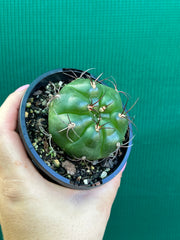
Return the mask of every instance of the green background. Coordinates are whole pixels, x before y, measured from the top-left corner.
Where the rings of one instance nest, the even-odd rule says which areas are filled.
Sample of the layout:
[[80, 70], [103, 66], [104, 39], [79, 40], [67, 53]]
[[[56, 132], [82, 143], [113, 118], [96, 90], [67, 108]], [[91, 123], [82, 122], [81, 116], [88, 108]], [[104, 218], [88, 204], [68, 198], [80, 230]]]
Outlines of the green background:
[[112, 209], [112, 213], [104, 236], [105, 240], [125, 239], [152, 240], [180, 240], [180, 147], [179, 143], [180, 123], [180, 0], [174, 0], [84, 0], [48, 0], [5, 0], [0, 0], [0, 103], [2, 103], [8, 94], [21, 85], [29, 83], [38, 76], [47, 71], [61, 67], [70, 67], [85, 70], [92, 67], [97, 68], [91, 72], [96, 76], [103, 71], [105, 77], [113, 76], [116, 80], [119, 88], [133, 96], [129, 103], [129, 107], [137, 97], [141, 97], [138, 103], [131, 112], [131, 116], [136, 115], [135, 122], [138, 129], [126, 170], [123, 175], [121, 186]]

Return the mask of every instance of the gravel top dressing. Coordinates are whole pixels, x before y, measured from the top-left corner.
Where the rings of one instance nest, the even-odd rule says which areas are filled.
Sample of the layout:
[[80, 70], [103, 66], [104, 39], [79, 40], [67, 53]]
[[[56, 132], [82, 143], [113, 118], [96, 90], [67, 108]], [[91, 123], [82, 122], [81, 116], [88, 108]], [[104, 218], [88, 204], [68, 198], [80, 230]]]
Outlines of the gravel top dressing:
[[91, 161], [82, 158], [80, 159], [73, 159], [66, 154], [56, 143], [54, 143], [51, 135], [48, 131], [48, 107], [52, 99], [56, 98], [60, 90], [64, 85], [62, 81], [55, 83], [49, 82], [46, 87], [42, 87], [31, 95], [27, 102], [25, 116], [28, 134], [34, 148], [44, 162], [52, 169], [59, 174], [68, 179], [74, 185], [80, 186], [84, 185], [88, 187], [89, 186], [96, 186], [101, 184], [103, 179], [112, 173], [120, 164], [126, 152], [128, 144], [128, 137], [129, 135], [128, 130], [125, 137], [121, 150], [116, 151], [107, 158]]

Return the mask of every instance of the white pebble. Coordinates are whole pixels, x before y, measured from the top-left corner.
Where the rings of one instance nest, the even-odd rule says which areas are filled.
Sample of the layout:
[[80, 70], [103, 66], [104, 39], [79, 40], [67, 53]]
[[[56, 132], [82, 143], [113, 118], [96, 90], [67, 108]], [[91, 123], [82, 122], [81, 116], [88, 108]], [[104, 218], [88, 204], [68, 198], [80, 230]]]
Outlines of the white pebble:
[[107, 172], [105, 171], [102, 172], [100, 177], [103, 178], [105, 178], [107, 176]]
[[83, 181], [86, 186], [88, 183], [88, 179], [84, 179]]

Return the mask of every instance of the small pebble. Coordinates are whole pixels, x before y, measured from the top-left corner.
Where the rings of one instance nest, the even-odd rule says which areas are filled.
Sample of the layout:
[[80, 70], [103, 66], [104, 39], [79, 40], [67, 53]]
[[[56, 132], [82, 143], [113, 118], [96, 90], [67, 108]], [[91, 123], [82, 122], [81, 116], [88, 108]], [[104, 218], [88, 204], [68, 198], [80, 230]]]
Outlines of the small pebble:
[[106, 177], [107, 176], [107, 172], [105, 171], [103, 171], [100, 176], [102, 179]]
[[60, 82], [58, 83], [59, 87], [62, 87], [63, 83], [62, 81], [58, 81]]
[[99, 181], [94, 184], [97, 186], [99, 186], [101, 183]]
[[25, 117], [26, 119], [29, 115], [29, 113], [27, 112], [25, 112]]
[[94, 160], [92, 163], [93, 165], [97, 165], [98, 164], [98, 160]]
[[67, 160], [63, 162], [62, 163], [62, 167], [65, 168], [68, 174], [73, 175], [76, 173], [76, 169], [74, 164]]
[[48, 109], [46, 108], [42, 110], [42, 113], [46, 114], [48, 111]]
[[88, 183], [88, 179], [84, 179], [83, 181], [86, 186]]
[[112, 168], [114, 164], [112, 160], [110, 158], [110, 160], [105, 162], [104, 167], [108, 168]]
[[34, 100], [34, 98], [29, 98], [29, 101], [32, 103]]
[[53, 160], [53, 162], [56, 168], [57, 166], [57, 169], [60, 165], [60, 163], [58, 159], [54, 159], [56, 160]]
[[33, 95], [36, 96], [41, 94], [43, 92], [40, 90], [38, 90], [34, 92]]
[[106, 168], [106, 172], [109, 172], [111, 169], [110, 168]]
[[30, 108], [31, 106], [31, 102], [27, 102], [26, 105], [27, 108]]
[[80, 176], [78, 176], [76, 180], [76, 181], [80, 182], [80, 181], [82, 177]]
[[91, 166], [91, 170], [94, 170], [95, 169], [94, 166]]
[[38, 107], [42, 104], [41, 103], [40, 101], [36, 101], [35, 104], [36, 107]]
[[44, 162], [50, 167], [52, 165], [47, 161]]
[[110, 153], [109, 157], [113, 158], [114, 156], [114, 154], [112, 153]]
[[46, 106], [47, 105], [47, 101], [45, 100], [43, 101], [42, 102], [42, 106]]

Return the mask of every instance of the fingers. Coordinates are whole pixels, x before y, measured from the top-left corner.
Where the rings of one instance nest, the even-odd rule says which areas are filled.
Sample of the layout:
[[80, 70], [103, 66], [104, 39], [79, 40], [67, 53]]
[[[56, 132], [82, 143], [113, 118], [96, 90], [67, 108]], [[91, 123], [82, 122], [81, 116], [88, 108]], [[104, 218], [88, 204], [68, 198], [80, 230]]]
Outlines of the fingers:
[[118, 190], [120, 186], [122, 175], [126, 167], [127, 162], [126, 164], [125, 162], [125, 164], [119, 173], [120, 174], [115, 175], [117, 176], [113, 178], [115, 179], [113, 179], [108, 183], [106, 184], [109, 184], [109, 187], [107, 191], [107, 196], [113, 204], [113, 202], [116, 196]]
[[0, 133], [7, 130], [12, 131], [14, 131], [15, 130], [17, 125], [18, 113], [20, 105], [21, 100], [25, 92], [29, 85], [26, 85], [18, 89], [13, 93], [9, 95], [7, 99], [5, 101], [0, 108]]
[[113, 202], [116, 195], [117, 191], [120, 186], [120, 182], [121, 182], [122, 175], [126, 167], [127, 162], [126, 164], [125, 162], [125, 164], [119, 173], [120, 174], [118, 174], [110, 181], [101, 187], [104, 188], [103, 190], [107, 196], [108, 197], [112, 199]]
[[94, 192], [91, 197], [93, 197], [93, 199], [91, 203], [92, 204], [96, 205], [96, 209], [97, 211], [103, 213], [108, 218], [109, 218], [112, 206], [118, 191], [120, 184], [122, 176], [122, 173], [125, 168], [124, 166], [124, 169], [121, 170], [117, 176], [112, 179], [112, 180], [105, 184], [103, 186], [96, 189], [94, 189]]
[[[124, 171], [126, 164], [125, 165], [118, 175], [112, 179], [112, 180], [105, 184], [99, 187], [85, 191], [83, 190], [75, 191], [71, 189], [64, 188], [64, 195], [71, 199], [71, 202], [74, 202], [74, 204], [79, 206], [82, 204], [84, 204], [88, 206], [92, 209], [94, 206], [99, 212], [103, 213], [108, 216], [117, 193], [118, 189], [119, 188], [122, 175], [123, 170]], [[58, 193], [58, 188], [56, 188], [56, 193]]]

